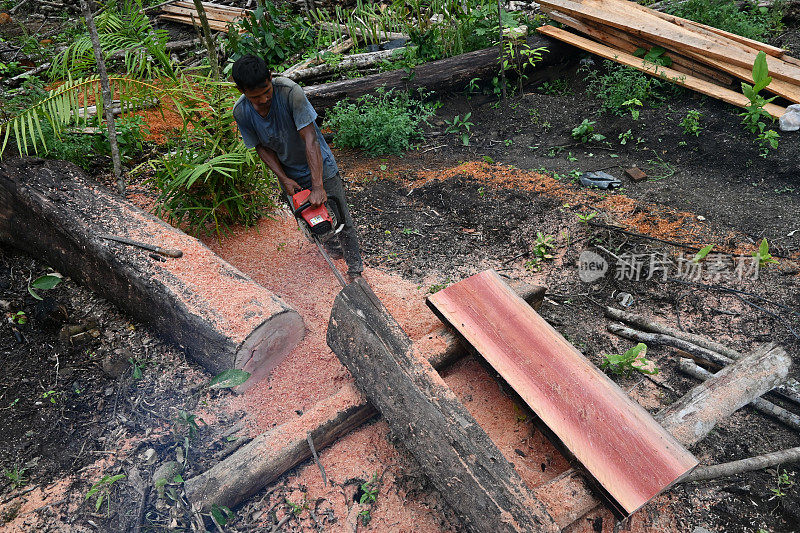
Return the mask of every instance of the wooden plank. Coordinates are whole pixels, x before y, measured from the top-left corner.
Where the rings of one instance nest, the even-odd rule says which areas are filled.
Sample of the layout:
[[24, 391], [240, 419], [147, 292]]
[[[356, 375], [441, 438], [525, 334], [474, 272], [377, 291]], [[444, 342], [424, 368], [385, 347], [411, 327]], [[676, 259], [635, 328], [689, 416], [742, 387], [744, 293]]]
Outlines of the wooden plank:
[[625, 5], [632, 4], [630, 7], [645, 11], [664, 20], [688, 29], [702, 30], [705, 33], [713, 33], [744, 45], [749, 48], [759, 51], [763, 51], [768, 55], [776, 57], [780, 57], [785, 54], [785, 50], [762, 42], [745, 37], [710, 26], [662, 12], [651, 9], [634, 2], [625, 2]]
[[[169, 5], [163, 8], [163, 13], [174, 15], [185, 16], [191, 18], [192, 15], [199, 21], [199, 16], [196, 10], [192, 9]], [[225, 23], [234, 21], [237, 19], [224, 16], [222, 14], [211, 12], [207, 12], [206, 14], [209, 21], [213, 20]]]
[[[594, 22], [580, 20], [545, 8], [545, 11], [551, 19], [566, 25], [583, 33], [597, 40], [631, 54], [639, 48], [651, 48], [657, 45], [638, 39], [617, 29], [602, 26]], [[727, 87], [731, 85], [733, 81], [732, 77], [717, 71], [669, 49], [666, 54], [673, 62], [671, 68], [680, 72], [714, 83], [720, 84]]]
[[554, 532], [559, 530], [548, 512], [468, 411], [427, 360], [413, 348], [411, 341], [364, 281], [360, 280], [346, 286], [335, 298], [327, 330], [328, 345], [354, 377], [357, 385], [385, 418], [394, 436], [415, 458], [424, 473], [462, 520], [466, 530], [473, 532]]
[[[202, 4], [207, 12], [211, 11], [224, 14], [241, 15], [246, 15], [250, 13], [251, 10], [218, 4], [203, 2]], [[178, 1], [168, 5], [186, 8], [195, 9], [194, 2]]]
[[428, 297], [429, 304], [464, 336], [473, 348], [482, 355], [525, 401], [612, 497], [624, 513], [631, 514], [692, 470], [698, 463], [697, 459], [611, 380], [581, 354], [509, 288], [495, 272], [490, 270], [470, 277]]
[[[190, 25], [197, 24], [199, 28], [199, 16], [195, 17], [195, 23], [193, 23], [191, 17], [182, 15], [160, 14], [158, 17], [159, 20], [165, 20]], [[209, 20], [209, 28], [215, 31], [227, 32], [228, 24], [219, 21]]]
[[[628, 32], [679, 50], [688, 49], [707, 56], [745, 67], [752, 67], [757, 55], [754, 50], [748, 51], [739, 47], [738, 43], [734, 46], [726, 46], [715, 40], [709, 39], [698, 33], [667, 22], [649, 13], [625, 7], [617, 3], [583, 0], [579, 2], [568, 0], [543, 0], [540, 4], [573, 16], [577, 16], [622, 29]], [[769, 55], [767, 61], [770, 74], [774, 77], [797, 83], [800, 78], [800, 68]], [[635, 17], [631, 15], [632, 10], [636, 13]], [[719, 40], [725, 38], [718, 35]]]
[[[695, 91], [743, 108], [750, 104], [749, 100], [742, 94], [679, 72], [669, 68], [654, 65], [643, 61], [642, 59], [560, 29], [547, 25], [536, 29], [542, 34], [568, 43], [597, 55], [637, 69], [645, 73], [685, 87]], [[773, 118], [778, 118], [786, 112], [786, 108], [773, 104], [768, 104], [763, 107]]]

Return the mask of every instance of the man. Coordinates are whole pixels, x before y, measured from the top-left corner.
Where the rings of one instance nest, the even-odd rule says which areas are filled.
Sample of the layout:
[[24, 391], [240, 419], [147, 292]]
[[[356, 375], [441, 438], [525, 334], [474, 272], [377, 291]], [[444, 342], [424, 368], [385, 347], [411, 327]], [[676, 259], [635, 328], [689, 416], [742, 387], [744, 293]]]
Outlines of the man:
[[292, 81], [283, 77], [272, 78], [270, 70], [262, 58], [247, 54], [235, 62], [232, 69], [232, 77], [242, 95], [234, 105], [233, 114], [245, 145], [256, 150], [260, 157], [276, 176], [283, 191], [291, 195], [303, 189], [311, 189], [308, 200], [314, 208], [326, 202], [329, 196], [338, 199], [345, 228], [339, 233], [341, 252], [348, 266], [348, 277], [351, 282], [362, 274], [363, 266], [355, 227], [350, 213], [336, 162], [330, 149], [315, 122], [317, 114], [307, 99], [301, 87]]

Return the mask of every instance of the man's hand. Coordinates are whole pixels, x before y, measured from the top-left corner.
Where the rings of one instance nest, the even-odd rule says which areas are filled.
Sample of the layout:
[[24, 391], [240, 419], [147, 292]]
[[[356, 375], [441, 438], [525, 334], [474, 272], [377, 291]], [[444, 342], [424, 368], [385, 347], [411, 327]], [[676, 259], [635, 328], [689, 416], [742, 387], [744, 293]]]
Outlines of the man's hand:
[[302, 190], [302, 187], [295, 181], [290, 178], [286, 177], [282, 179], [281, 178], [280, 182], [286, 193], [291, 196], [298, 192]]
[[313, 188], [307, 200], [310, 202], [311, 206], [315, 208], [323, 204], [327, 201], [327, 194], [323, 187]]

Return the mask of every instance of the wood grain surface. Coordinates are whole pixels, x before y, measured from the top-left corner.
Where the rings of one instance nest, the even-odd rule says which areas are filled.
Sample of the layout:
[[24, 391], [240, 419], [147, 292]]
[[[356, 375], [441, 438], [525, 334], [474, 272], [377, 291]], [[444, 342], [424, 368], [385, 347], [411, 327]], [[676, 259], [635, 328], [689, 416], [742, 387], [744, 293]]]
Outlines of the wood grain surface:
[[617, 385], [601, 372], [509, 288], [495, 272], [490, 270], [461, 281], [429, 297], [428, 304], [459, 331], [476, 351], [480, 353], [523, 399], [610, 495], [624, 514], [631, 514], [693, 469], [698, 463], [695, 457], [653, 419], [643, 408], [631, 400]]

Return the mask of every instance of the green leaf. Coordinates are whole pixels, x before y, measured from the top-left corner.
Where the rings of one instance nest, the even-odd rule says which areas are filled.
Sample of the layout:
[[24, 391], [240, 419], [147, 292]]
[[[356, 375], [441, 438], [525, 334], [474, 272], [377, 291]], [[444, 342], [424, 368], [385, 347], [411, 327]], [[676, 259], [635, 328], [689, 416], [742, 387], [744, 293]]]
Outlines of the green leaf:
[[57, 273], [42, 276], [38, 278], [31, 283], [31, 287], [37, 289], [41, 289], [45, 290], [54, 288], [61, 283], [63, 276]]
[[755, 83], [758, 84], [764, 80], [769, 77], [766, 56], [765, 52], [759, 51], [756, 59], [755, 59], [752, 71], [752, 76]]
[[250, 373], [240, 369], [230, 369], [225, 371], [224, 371], [216, 376], [209, 382], [208, 387], [214, 389], [232, 388], [240, 385], [244, 383], [249, 379], [251, 375]]
[[692, 260], [692, 262], [697, 263], [698, 263], [707, 256], [709, 252], [713, 249], [714, 245], [712, 244], [704, 247], [698, 252]]

